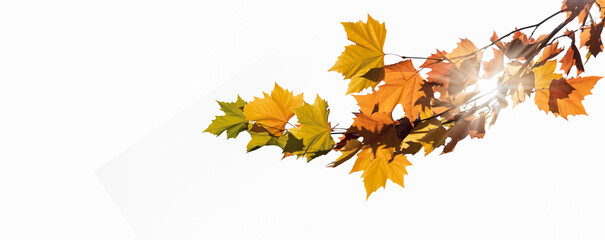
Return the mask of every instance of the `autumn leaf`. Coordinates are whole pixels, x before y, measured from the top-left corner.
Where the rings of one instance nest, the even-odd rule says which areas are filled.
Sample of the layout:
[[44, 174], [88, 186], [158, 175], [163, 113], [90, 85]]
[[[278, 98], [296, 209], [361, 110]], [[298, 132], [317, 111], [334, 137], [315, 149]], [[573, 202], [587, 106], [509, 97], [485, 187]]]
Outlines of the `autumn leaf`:
[[[442, 99], [450, 95], [455, 95], [461, 92], [467, 86], [475, 83], [476, 82], [481, 60], [482, 53], [469, 39], [461, 39], [457, 47], [449, 54], [443, 51], [439, 51], [429, 57], [421, 67], [431, 68], [427, 78], [428, 81], [440, 85], [435, 89], [440, 92]], [[447, 59], [449, 62], [436, 60], [434, 59]]]
[[417, 99], [415, 104], [421, 106], [423, 110], [424, 109], [430, 108], [434, 101], [435, 96], [434, 95], [433, 87], [434, 85], [423, 79], [420, 90], [423, 94], [422, 95], [419, 99]]
[[442, 125], [440, 121], [435, 118], [431, 118], [431, 119], [423, 121], [415, 125], [413, 130], [403, 139], [401, 143], [400, 148], [403, 153], [410, 154], [416, 154], [423, 146], [424, 148], [425, 156], [432, 152], [436, 148], [443, 145], [445, 138], [446, 140], [445, 129]]
[[549, 88], [549, 98], [548, 103], [549, 111], [553, 112], [554, 113], [559, 113], [558, 102], [559, 99], [563, 99], [568, 98], [571, 93], [575, 90], [564, 78], [559, 78], [561, 79], [556, 79], [551, 81]]
[[504, 46], [502, 42], [497, 40], [499, 39], [499, 38], [496, 32], [494, 31], [491, 38], [490, 39], [491, 42], [495, 45], [501, 50], [505, 47]]
[[251, 136], [251, 140], [249, 142], [247, 146], [247, 152], [250, 152], [260, 148], [260, 147], [272, 145], [277, 146], [283, 149], [286, 145], [288, 138], [288, 134], [285, 134], [281, 136], [277, 137], [270, 135], [269, 132], [260, 132], [248, 131]]
[[394, 124], [394, 121], [390, 115], [380, 112], [375, 112], [377, 113], [369, 114], [361, 113], [357, 114], [351, 127], [359, 129], [363, 137], [363, 130], [367, 131], [371, 133], [378, 133], [382, 131], [386, 127]]
[[361, 113], [370, 114], [374, 113], [378, 111], [378, 95], [376, 94], [367, 94], [365, 95], [353, 95], [353, 96], [356, 100], [359, 107], [360, 107], [360, 111]]
[[586, 112], [582, 103], [584, 97], [591, 94], [591, 91], [598, 80], [599, 80], [603, 77], [593, 76], [586, 77], [580, 77], [567, 79], [567, 83], [575, 90], [571, 92], [567, 98], [557, 100], [558, 106], [559, 115], [567, 120], [567, 116], [572, 115], [586, 115]]
[[456, 66], [460, 68], [463, 64], [465, 60], [470, 59], [477, 61], [476, 60], [477, 56], [473, 53], [477, 53], [479, 50], [471, 41], [465, 38], [466, 39], [460, 39], [460, 42], [457, 43], [457, 47], [450, 53], [445, 56], [448, 60], [456, 64]]
[[545, 47], [539, 60], [534, 66], [534, 67], [538, 67], [544, 65], [545, 62], [555, 57], [563, 51], [563, 48], [558, 48], [558, 42], [555, 42]]
[[566, 33], [572, 41], [570, 47], [564, 56], [560, 61], [562, 64], [560, 69], [564, 71], [566, 73], [564, 74], [569, 74], [570, 70], [571, 70], [572, 66], [576, 66], [577, 72], [578, 75], [584, 71], [581, 56], [578, 49], [575, 44], [575, 34], [572, 32], [566, 32]]
[[359, 22], [354, 23], [350, 22], [343, 22], [342, 25], [344, 26], [348, 39], [357, 44], [345, 46], [345, 51], [339, 56], [337, 61], [330, 70], [341, 73], [347, 79], [351, 79], [347, 93], [354, 93], [370, 87], [373, 88], [379, 83], [362, 77], [366, 73], [373, 68], [379, 68], [384, 66], [384, 55], [383, 48], [386, 35], [386, 29], [384, 23], [381, 24], [368, 15], [367, 23]]
[[[432, 70], [427, 73], [428, 76], [427, 79], [429, 83], [432, 83], [436, 91], [439, 92], [442, 98], [447, 96], [447, 91], [449, 84], [450, 79], [448, 75], [450, 71], [454, 66], [454, 64], [443, 60], [447, 54], [445, 51], [437, 50], [437, 52], [428, 57], [428, 58], [419, 68], [429, 68]], [[435, 60], [439, 58], [441, 60]]]
[[451, 69], [449, 74], [450, 80], [448, 86], [448, 92], [451, 96], [460, 93], [463, 89], [472, 84], [475, 84], [477, 80], [483, 52], [478, 49], [469, 39], [461, 39], [457, 46], [451, 53], [446, 55], [446, 58], [456, 64], [456, 67]]
[[381, 147], [376, 150], [369, 148], [365, 148], [357, 154], [357, 159], [351, 171], [351, 173], [359, 171], [363, 171], [362, 176], [367, 195], [367, 199], [374, 192], [381, 187], [385, 187], [387, 178], [403, 187], [403, 178], [407, 173], [405, 167], [411, 165], [411, 164], [404, 155], [394, 155], [394, 148], [389, 148]]
[[469, 129], [469, 135], [473, 138], [478, 138], [482, 139], [485, 135], [486, 131], [485, 129], [486, 121], [486, 114], [481, 114], [480, 116], [475, 118], [470, 122]]
[[580, 24], [584, 24], [587, 18], [590, 8], [595, 2], [595, 0], [564, 0], [562, 5], [561, 10], [566, 10], [567, 12], [567, 16], [568, 18], [577, 16]]
[[[540, 110], [565, 118], [586, 113], [582, 102], [602, 77], [592, 76], [579, 76], [585, 69], [579, 49], [587, 48], [586, 62], [603, 51], [602, 32], [605, 25], [605, 0], [563, 0], [562, 10], [535, 24], [518, 28], [499, 37], [494, 30], [490, 44], [478, 47], [468, 39], [461, 39], [450, 53], [438, 50], [427, 58], [404, 54], [398, 55], [403, 61], [384, 66], [385, 23], [380, 23], [369, 16], [366, 22], [342, 22], [348, 39], [355, 44], [347, 46], [331, 69], [350, 79], [347, 94], [372, 89], [365, 94], [353, 94], [360, 110], [353, 112], [352, 124], [347, 128], [328, 122], [329, 110], [326, 101], [317, 96], [313, 104], [303, 102], [303, 94], [297, 95], [276, 85], [272, 92], [247, 103], [239, 97], [236, 102], [218, 102], [224, 114], [215, 118], [205, 131], [218, 136], [226, 131], [227, 138], [233, 138], [243, 131], [249, 132], [251, 138], [246, 147], [248, 152], [267, 146], [278, 146], [282, 151], [283, 157], [291, 156], [304, 157], [309, 161], [332, 150], [341, 154], [326, 166], [336, 167], [351, 159], [355, 159], [351, 172], [361, 172], [367, 197], [385, 185], [388, 179], [403, 187], [406, 167], [411, 165], [406, 155], [414, 155], [424, 149], [425, 156], [443, 146], [442, 154], [452, 152], [459, 142], [467, 138], [483, 138], [486, 133], [486, 124], [493, 125], [503, 109], [512, 102], [513, 107], [525, 101], [533, 94], [535, 103]], [[481, 70], [484, 78], [497, 82], [496, 89], [486, 91], [478, 81]], [[489, 48], [493, 49], [493, 59], [482, 63], [483, 51]], [[602, 19], [593, 18], [588, 13], [596, 2]], [[562, 13], [569, 15], [558, 24], [550, 24]], [[394, 116], [394, 111], [401, 104], [405, 116]], [[570, 37], [570, 46], [558, 44], [562, 37]], [[424, 62], [417, 70], [411, 62], [425, 58]], [[299, 123], [293, 125], [288, 122], [295, 114]], [[555, 28], [540, 34], [546, 28], [546, 22]], [[576, 66], [577, 74], [571, 77], [570, 69]], [[579, 31], [579, 48], [576, 42], [575, 33]], [[331, 136], [341, 135], [337, 144]], [[568, 24], [577, 19], [581, 24]], [[564, 34], [560, 32], [570, 27]], [[286, 123], [292, 128], [286, 129]]]
[[278, 137], [282, 135], [289, 120], [294, 114], [292, 108], [300, 106], [303, 104], [303, 96], [302, 94], [294, 96], [292, 92], [283, 89], [279, 85], [275, 84], [274, 88], [270, 95], [264, 92], [264, 98], [255, 97], [254, 100], [245, 106], [243, 111], [248, 121], [254, 121], [266, 129], [270, 134]]
[[601, 39], [601, 35], [605, 22], [603, 20], [598, 24], [593, 24], [588, 28], [583, 29], [580, 35], [580, 48], [585, 46], [589, 50], [589, 54], [595, 57], [601, 52], [603, 51], [603, 44]]
[[300, 127], [294, 128], [289, 130], [295, 137], [303, 140], [303, 149], [292, 153], [299, 156], [299, 157], [306, 156], [308, 162], [317, 157], [328, 153], [334, 147], [335, 143], [331, 135], [332, 130], [329, 124], [328, 119], [329, 112], [327, 102], [318, 96], [317, 95], [314, 104], [312, 105], [306, 103], [302, 106], [294, 108], [293, 109], [297, 116]]
[[597, 6], [599, 6], [600, 11], [601, 15], [601, 19], [605, 19], [605, 0], [596, 0]]
[[504, 48], [502, 50], [505, 55], [510, 59], [525, 60], [526, 56], [531, 56], [535, 50], [536, 44], [534, 39], [530, 39], [523, 33], [519, 31], [514, 33], [512, 41], [506, 44], [504, 44]]
[[385, 67], [385, 84], [378, 87], [377, 96], [379, 103], [379, 112], [391, 113], [397, 104], [401, 104], [406, 114], [410, 121], [414, 121], [422, 110], [422, 105], [416, 105], [416, 102], [426, 95], [421, 90], [423, 80], [416, 71], [411, 60], [407, 60], [391, 65]]
[[521, 63], [517, 61], [511, 61], [507, 66], [504, 72], [503, 76], [499, 82], [499, 86], [503, 87], [511, 96], [513, 103], [513, 107], [525, 101], [525, 97], [530, 95], [533, 90], [535, 86], [535, 80], [534, 73], [528, 70], [528, 66]]
[[217, 116], [207, 128], [203, 132], [208, 132], [213, 134], [219, 136], [222, 132], [227, 131], [227, 138], [233, 138], [237, 137], [239, 133], [248, 129], [248, 123], [244, 114], [243, 110], [242, 110], [247, 103], [238, 96], [236, 102], [223, 102], [217, 101], [220, 106], [220, 110], [226, 114], [221, 116]]
[[365, 95], [354, 95], [354, 97], [357, 101], [360, 108], [360, 113], [356, 113], [355, 116], [354, 121], [351, 127], [356, 128], [358, 132], [367, 136], [366, 130], [370, 134], [377, 133], [381, 132], [384, 127], [392, 125], [395, 123], [390, 113], [378, 112], [378, 101], [377, 94], [369, 94]]
[[562, 75], [554, 73], [557, 63], [556, 61], [547, 61], [544, 65], [533, 69], [535, 77], [535, 87], [536, 91], [534, 99], [536, 104], [540, 110], [542, 110], [548, 113], [549, 110], [548, 105], [548, 100], [550, 96], [550, 90], [549, 92], [550, 85], [553, 80], [562, 78]]
[[339, 157], [333, 162], [328, 165], [328, 167], [336, 167], [355, 156], [359, 151], [363, 145], [362, 144], [359, 140], [355, 139], [352, 139], [347, 141], [345, 146], [341, 149], [339, 151], [341, 152], [341, 156]]
[[407, 175], [407, 171], [406, 171], [405, 167], [412, 165], [408, 160], [406, 156], [399, 154], [394, 157], [391, 161], [391, 162], [387, 164], [387, 177], [393, 182], [401, 186], [401, 187], [405, 187], [404, 184], [404, 175]]
[[556, 116], [560, 116], [566, 119], [571, 115], [586, 115], [585, 110], [581, 102], [587, 95], [591, 94], [592, 89], [598, 80], [602, 78], [593, 76], [564, 79], [561, 74], [555, 74], [554, 72], [556, 65], [556, 61], [548, 61], [544, 66], [533, 69], [536, 76], [536, 91], [535, 102], [539, 109], [547, 112], [552, 112]]
[[503, 52], [494, 48], [493, 51], [494, 57], [492, 60], [483, 62], [483, 68], [485, 72], [483, 76], [483, 78], [490, 78], [494, 76], [496, 74], [504, 70], [504, 63], [503, 65], [504, 57]]
[[463, 139], [467, 136], [469, 135], [469, 124], [472, 122], [466, 119], [462, 119], [460, 120], [455, 122], [455, 123], [448, 131], [447, 135], [450, 139], [450, 141], [446, 144], [442, 153], [442, 154], [452, 152], [459, 141]]

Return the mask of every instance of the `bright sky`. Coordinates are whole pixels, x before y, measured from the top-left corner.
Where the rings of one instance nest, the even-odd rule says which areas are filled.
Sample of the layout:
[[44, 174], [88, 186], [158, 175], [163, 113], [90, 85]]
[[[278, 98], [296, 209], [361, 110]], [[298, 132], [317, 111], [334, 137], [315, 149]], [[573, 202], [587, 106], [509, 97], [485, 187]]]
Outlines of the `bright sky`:
[[[357, 109], [352, 97], [344, 95], [347, 84], [339, 74], [327, 71], [348, 43], [340, 22], [365, 20], [368, 13], [387, 24], [386, 52], [426, 57], [437, 49], [453, 50], [459, 38], [468, 38], [480, 47], [488, 43], [493, 30], [502, 33], [540, 21], [560, 8], [560, 1], [445, 1], [311, 1], [298, 4], [268, 1], [107, 1], [100, 3], [73, 1], [44, 2], [26, 1], [3, 3], [0, 9], [0, 31], [11, 37], [0, 39], [2, 75], [1, 102], [0, 110], [10, 117], [0, 119], [2, 146], [0, 168], [0, 188], [6, 197], [0, 198], [1, 239], [197, 239], [361, 239], [380, 238], [435, 239], [599, 239], [605, 237], [605, 179], [600, 137], [605, 131], [599, 125], [605, 121], [605, 83], [599, 83], [584, 103], [590, 116], [571, 117], [569, 122], [541, 112], [530, 102], [506, 110], [482, 140], [464, 139], [452, 154], [411, 157], [404, 188], [389, 183], [366, 200], [360, 173], [348, 175], [352, 162], [333, 170], [323, 167], [339, 155], [333, 153], [308, 163], [292, 158], [281, 160], [278, 148], [268, 148], [245, 154], [246, 138], [228, 140], [201, 132], [220, 111], [214, 100], [233, 101], [238, 93], [246, 100], [272, 89], [274, 82], [297, 93], [304, 92], [306, 101], [312, 101], [317, 93], [329, 102], [331, 110], [330, 121], [343, 127], [351, 124], [351, 112]], [[603, 56], [587, 64], [588, 74], [605, 76]]]

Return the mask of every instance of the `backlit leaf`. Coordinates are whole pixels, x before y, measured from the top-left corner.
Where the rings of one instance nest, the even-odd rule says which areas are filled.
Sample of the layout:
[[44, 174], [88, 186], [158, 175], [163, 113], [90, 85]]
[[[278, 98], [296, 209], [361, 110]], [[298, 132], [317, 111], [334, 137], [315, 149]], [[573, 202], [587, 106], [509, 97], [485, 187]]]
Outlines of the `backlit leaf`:
[[317, 96], [313, 105], [305, 103], [303, 106], [293, 108], [293, 110], [296, 114], [299, 122], [302, 126], [288, 130], [296, 137], [303, 140], [303, 149], [292, 153], [299, 156], [299, 157], [306, 156], [308, 162], [321, 155], [327, 154], [334, 147], [335, 143], [331, 135], [332, 130], [328, 122], [328, 117], [329, 113], [328, 106], [326, 101]]
[[586, 115], [585, 110], [581, 102], [585, 96], [591, 94], [592, 89], [598, 80], [602, 78], [593, 76], [587, 77], [582, 77], [566, 79], [562, 78], [562, 75], [553, 73], [556, 66], [556, 61], [549, 61], [544, 66], [533, 69], [536, 74], [536, 91], [535, 102], [539, 109], [547, 112], [552, 112], [556, 116], [560, 116], [566, 119], [571, 115]]
[[203, 132], [208, 132], [219, 136], [222, 132], [227, 131], [227, 138], [233, 138], [237, 137], [239, 133], [248, 129], [248, 123], [246, 120], [243, 110], [242, 110], [247, 103], [238, 96], [237, 102], [223, 102], [217, 101], [220, 106], [220, 110], [226, 114], [221, 116], [217, 116], [207, 128]]
[[292, 92], [283, 89], [279, 85], [275, 84], [274, 88], [270, 95], [264, 92], [264, 98], [255, 97], [253, 101], [248, 104], [244, 107], [244, 113], [248, 121], [254, 121], [263, 127], [272, 135], [277, 136], [281, 136], [285, 130], [285, 126], [294, 114], [292, 108], [300, 106], [303, 104], [303, 96], [302, 94], [294, 96]]
[[379, 112], [391, 113], [397, 104], [401, 104], [408, 118], [413, 122], [422, 110], [422, 106], [416, 104], [417, 100], [426, 95], [421, 90], [423, 80], [417, 72], [413, 65], [411, 60], [407, 60], [391, 65], [385, 67], [385, 84], [379, 86], [377, 93], [379, 103]]
[[358, 92], [369, 87], [373, 88], [379, 83], [362, 77], [366, 73], [373, 68], [379, 68], [384, 66], [384, 55], [383, 48], [386, 35], [386, 29], [384, 23], [381, 24], [368, 15], [368, 19], [366, 23], [360, 21], [355, 23], [347, 22], [342, 23], [347, 34], [348, 39], [357, 44], [345, 47], [345, 51], [339, 56], [337, 61], [330, 70], [339, 72], [347, 79], [352, 79], [346, 94]]

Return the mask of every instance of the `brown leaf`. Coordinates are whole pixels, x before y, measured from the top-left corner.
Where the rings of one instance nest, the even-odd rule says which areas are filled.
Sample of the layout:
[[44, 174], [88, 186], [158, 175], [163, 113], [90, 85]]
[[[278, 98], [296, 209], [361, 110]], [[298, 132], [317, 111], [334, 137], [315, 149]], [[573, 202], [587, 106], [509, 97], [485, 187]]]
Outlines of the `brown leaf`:
[[470, 121], [469, 121], [465, 119], [463, 119], [456, 121], [456, 122], [448, 131], [447, 135], [450, 139], [450, 141], [446, 144], [442, 153], [442, 154], [452, 152], [459, 141], [463, 139], [467, 136], [469, 135], [469, 127]]
[[561, 10], [566, 10], [567, 12], [567, 16], [568, 18], [577, 16], [580, 24], [584, 24], [588, 16], [589, 11], [591, 6], [594, 4], [595, 0], [564, 0], [562, 5]]
[[603, 44], [601, 39], [601, 35], [604, 25], [605, 21], [602, 21], [598, 24], [593, 24], [588, 28], [583, 29], [580, 35], [580, 48], [586, 46], [590, 54], [596, 57], [599, 53], [603, 51]]
[[513, 36], [513, 40], [509, 43], [505, 44], [502, 51], [508, 58], [512, 59], [525, 60], [526, 57], [533, 55], [536, 48], [537, 44], [534, 39], [529, 39], [523, 32], [517, 31]]
[[419, 105], [423, 108], [421, 109], [430, 108], [434, 98], [434, 94], [433, 89], [434, 84], [427, 82], [429, 81], [424, 80], [421, 85], [421, 89], [419, 90], [424, 93], [423, 94], [424, 96], [419, 98], [416, 103], [414, 104]]
[[346, 146], [350, 140], [355, 140], [359, 138], [361, 136], [357, 133], [353, 132], [346, 132], [343, 136], [339, 138], [339, 142], [335, 144], [334, 150], [339, 150]]
[[557, 100], [560, 99], [568, 98], [571, 93], [575, 90], [564, 78], [559, 78], [561, 79], [551, 81], [549, 89], [550, 91], [549, 100], [548, 102], [549, 110], [553, 112], [554, 113], [559, 113], [558, 105]]

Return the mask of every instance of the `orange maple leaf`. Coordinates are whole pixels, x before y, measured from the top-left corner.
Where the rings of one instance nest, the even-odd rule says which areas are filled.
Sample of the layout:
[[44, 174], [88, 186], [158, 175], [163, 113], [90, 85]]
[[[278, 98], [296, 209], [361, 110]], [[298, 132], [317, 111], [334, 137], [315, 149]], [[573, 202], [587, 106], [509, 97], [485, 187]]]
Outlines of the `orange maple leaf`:
[[413, 65], [411, 60], [407, 60], [391, 65], [385, 67], [385, 76], [384, 80], [385, 84], [379, 86], [378, 91], [376, 92], [379, 103], [379, 112], [390, 113], [391, 114], [396, 105], [401, 104], [408, 118], [412, 121], [414, 121], [422, 110], [422, 105], [415, 105], [419, 98], [427, 96], [421, 91], [423, 79], [417, 72]]
[[560, 69], [564, 71], [568, 75], [570, 71], [572, 67], [572, 66], [576, 66], [577, 72], [578, 75], [582, 73], [584, 69], [582, 61], [581, 56], [578, 49], [575, 44], [575, 36], [574, 32], [568, 31], [564, 34], [567, 35], [572, 41], [570, 47], [564, 56], [560, 61], [562, 64]]
[[597, 76], [580, 77], [567, 79], [562, 78], [562, 74], [555, 74], [554, 70], [556, 66], [556, 61], [549, 61], [543, 66], [534, 69], [536, 80], [536, 94], [534, 99], [538, 108], [546, 112], [552, 112], [556, 116], [560, 116], [566, 119], [571, 115], [586, 115], [582, 102], [585, 96], [590, 95], [591, 91], [598, 80], [602, 78]]

